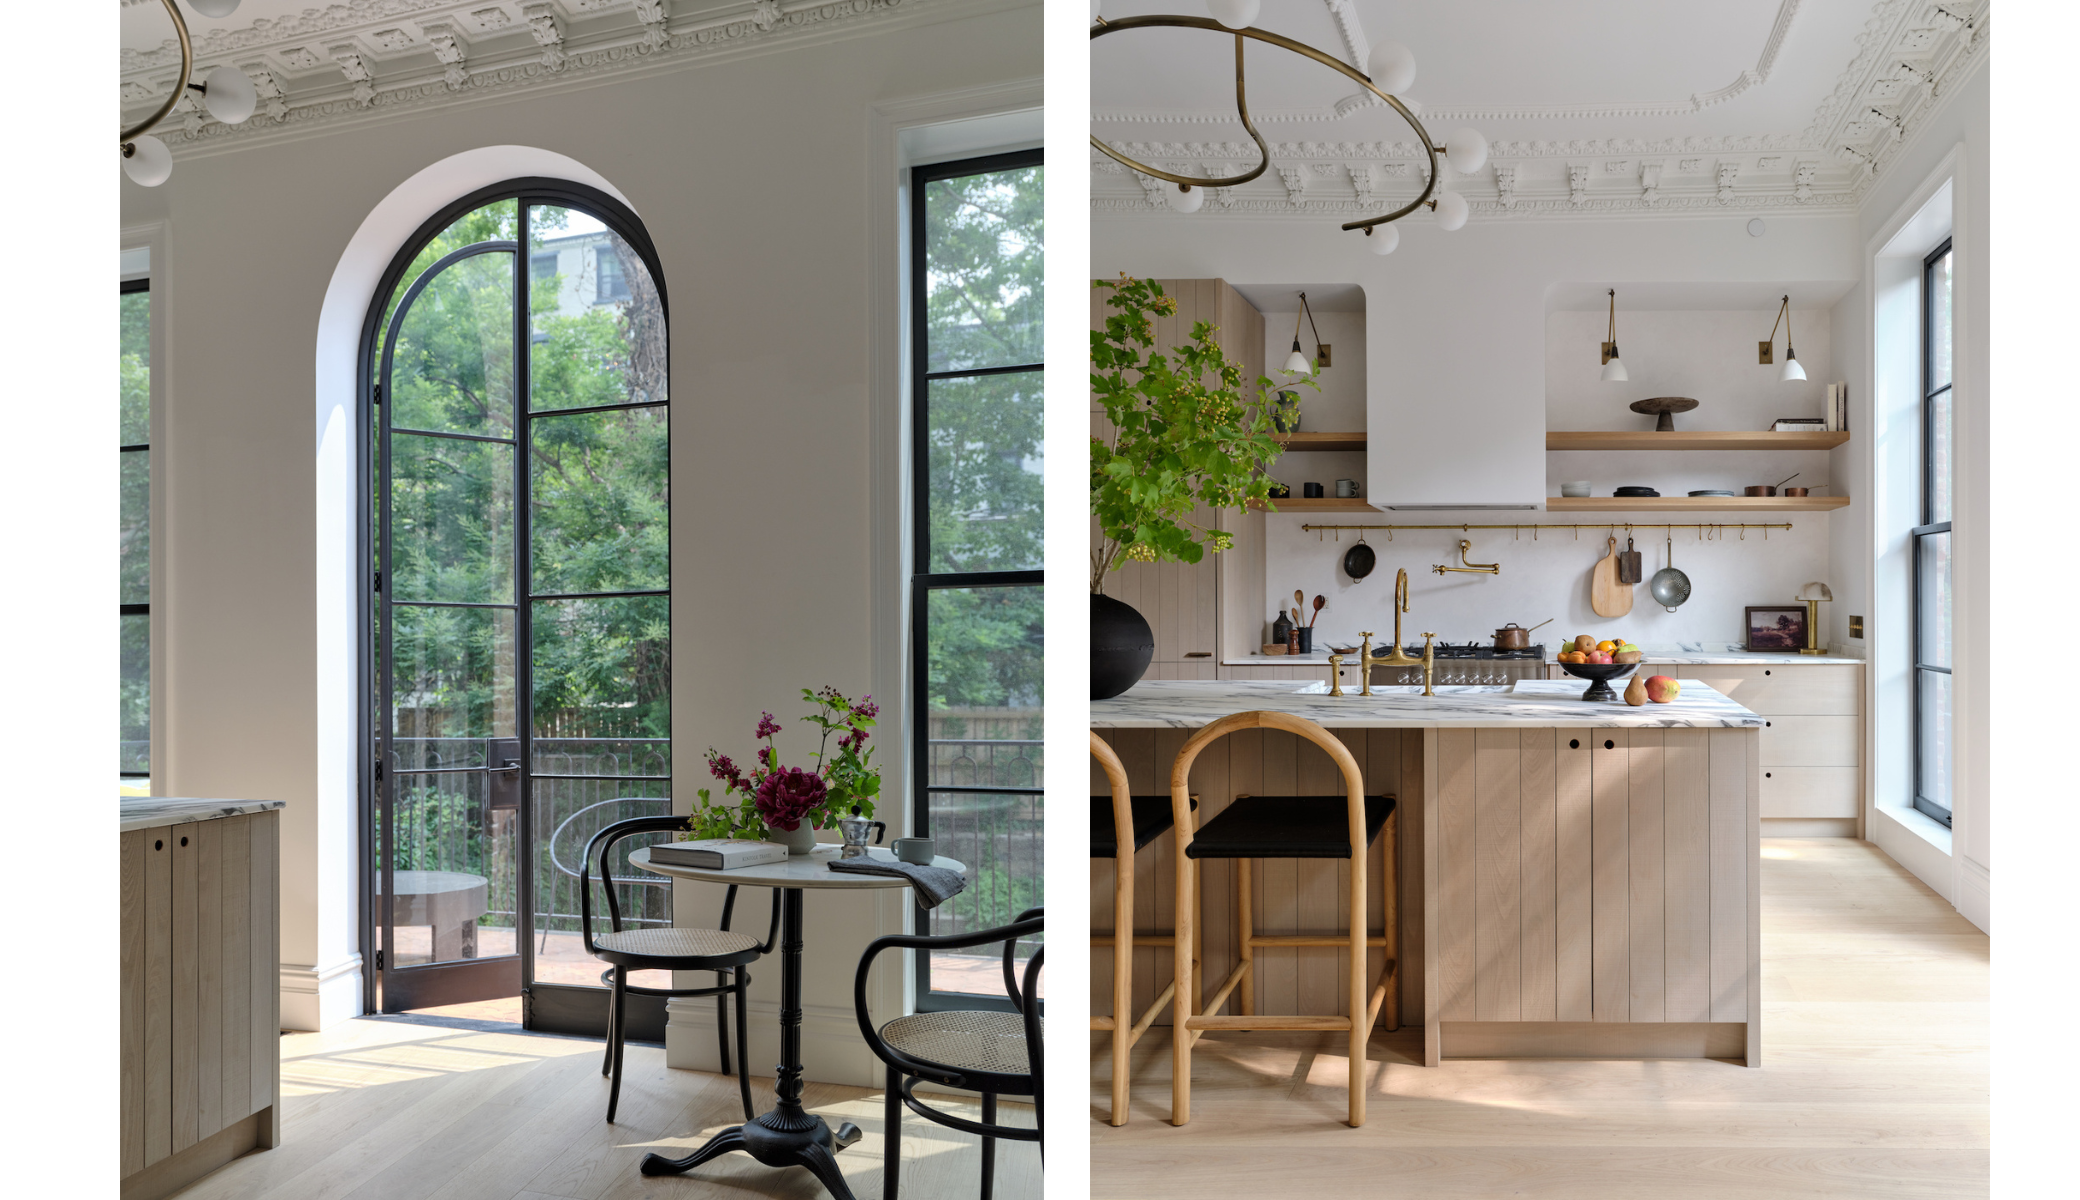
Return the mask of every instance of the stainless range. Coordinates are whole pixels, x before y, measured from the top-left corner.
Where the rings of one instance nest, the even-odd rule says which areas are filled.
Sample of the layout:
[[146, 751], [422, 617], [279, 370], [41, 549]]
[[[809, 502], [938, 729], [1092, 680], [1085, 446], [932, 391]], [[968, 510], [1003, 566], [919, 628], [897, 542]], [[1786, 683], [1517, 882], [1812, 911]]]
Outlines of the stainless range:
[[[1520, 650], [1496, 650], [1491, 646], [1470, 642], [1459, 645], [1438, 642], [1434, 647], [1434, 685], [1471, 685], [1506, 686], [1519, 679], [1544, 679], [1546, 648], [1539, 644]], [[1374, 666], [1371, 680], [1373, 685], [1422, 685], [1422, 667], [1390, 667]], [[1404, 647], [1404, 653], [1416, 658], [1422, 657], [1423, 648], [1420, 644]]]

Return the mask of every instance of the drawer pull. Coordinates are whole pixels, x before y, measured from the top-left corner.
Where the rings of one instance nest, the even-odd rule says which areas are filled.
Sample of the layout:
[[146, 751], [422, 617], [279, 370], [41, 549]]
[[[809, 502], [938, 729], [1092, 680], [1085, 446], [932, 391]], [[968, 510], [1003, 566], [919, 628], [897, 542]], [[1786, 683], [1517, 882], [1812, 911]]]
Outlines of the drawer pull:
[[154, 851], [163, 850], [164, 846], [163, 840], [159, 840], [155, 839], [154, 846]]
[[1765, 772], [1765, 778], [1773, 778], [1772, 774], [1769, 772]]
[[1580, 743], [1578, 739], [1571, 739], [1569, 745], [1571, 749], [1580, 749]]
[[1771, 670], [1767, 669], [1766, 668], [1764, 673], [1766, 677], [1767, 676], [1771, 675]]
[[1607, 739], [1604, 744], [1606, 749], [1614, 749], [1614, 741]]
[[189, 841], [188, 837], [182, 836], [180, 844], [184, 847], [188, 845]]

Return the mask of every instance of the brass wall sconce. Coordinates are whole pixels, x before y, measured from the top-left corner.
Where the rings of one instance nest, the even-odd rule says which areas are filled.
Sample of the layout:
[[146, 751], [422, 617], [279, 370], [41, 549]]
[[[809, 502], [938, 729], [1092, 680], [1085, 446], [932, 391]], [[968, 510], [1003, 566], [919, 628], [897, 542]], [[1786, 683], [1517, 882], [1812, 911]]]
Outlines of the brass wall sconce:
[[1773, 364], [1773, 349], [1774, 337], [1778, 324], [1782, 326], [1786, 334], [1786, 359], [1778, 378], [1780, 382], [1802, 381], [1807, 378], [1804, 368], [1797, 362], [1792, 342], [1787, 294], [1783, 298], [1778, 316], [1769, 339], [1758, 343], [1758, 365], [1769, 365]]
[[[1283, 367], [1284, 372], [1306, 376], [1316, 369], [1323, 369], [1330, 366], [1330, 345], [1321, 342], [1304, 292], [1299, 292], [1301, 310], [1296, 315], [1296, 325], [1291, 352]], [[1302, 316], [1304, 316], [1315, 340], [1317, 352], [1312, 365], [1302, 352], [1299, 334]]]
[[1615, 290], [1609, 289], [1610, 302], [1608, 339], [1601, 344], [1602, 380], [1622, 382], [1630, 380], [1628, 373], [1620, 358], [1615, 336]]

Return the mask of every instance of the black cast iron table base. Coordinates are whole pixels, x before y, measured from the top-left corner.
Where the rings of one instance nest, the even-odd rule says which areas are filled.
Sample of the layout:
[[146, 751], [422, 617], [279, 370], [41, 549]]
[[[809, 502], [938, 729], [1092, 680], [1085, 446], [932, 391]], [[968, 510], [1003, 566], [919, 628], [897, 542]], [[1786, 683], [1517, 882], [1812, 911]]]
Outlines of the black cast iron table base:
[[801, 888], [779, 888], [782, 908], [781, 1062], [776, 1069], [776, 1106], [748, 1123], [723, 1130], [695, 1152], [677, 1160], [649, 1153], [639, 1167], [644, 1176], [679, 1174], [731, 1151], [743, 1151], [767, 1166], [804, 1168], [812, 1172], [836, 1200], [855, 1200], [833, 1156], [860, 1139], [862, 1131], [852, 1122], [842, 1122], [834, 1132], [822, 1118], [803, 1110], [800, 1104], [803, 1069], [801, 1061], [801, 973], [803, 897]]

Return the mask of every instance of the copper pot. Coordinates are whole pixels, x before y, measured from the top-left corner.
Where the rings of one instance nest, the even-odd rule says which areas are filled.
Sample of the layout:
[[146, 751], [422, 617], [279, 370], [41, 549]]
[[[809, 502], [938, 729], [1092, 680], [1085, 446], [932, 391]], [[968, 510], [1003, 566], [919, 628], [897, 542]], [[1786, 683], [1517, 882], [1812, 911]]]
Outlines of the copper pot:
[[1781, 495], [1788, 497], [1805, 497], [1809, 494], [1809, 490], [1804, 487], [1786, 487], [1781, 490]]
[[1529, 648], [1529, 634], [1552, 620], [1545, 621], [1527, 629], [1513, 622], [1494, 632], [1494, 650], [1521, 650]]
[[1749, 497], [1768, 497], [1777, 495], [1777, 487], [1770, 485], [1754, 485], [1744, 487], [1743, 494]]

